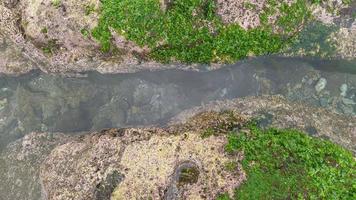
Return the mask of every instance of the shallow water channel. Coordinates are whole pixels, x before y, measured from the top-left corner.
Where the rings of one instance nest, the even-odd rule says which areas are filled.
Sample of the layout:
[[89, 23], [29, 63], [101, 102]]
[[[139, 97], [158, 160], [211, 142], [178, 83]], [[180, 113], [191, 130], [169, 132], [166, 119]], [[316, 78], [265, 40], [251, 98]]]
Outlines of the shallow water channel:
[[302, 101], [318, 106], [325, 107], [346, 115], [356, 115], [356, 62], [337, 60], [330, 61], [311, 59], [292, 59], [273, 57], [247, 60], [213, 71], [204, 71], [204, 65], [200, 72], [169, 70], [152, 72], [148, 71], [130, 74], [103, 75], [96, 72], [89, 72], [78, 78], [50, 75], [37, 71], [18, 77], [0, 75], [0, 149], [10, 142], [15, 140], [33, 131], [48, 132], [61, 132], [70, 133], [93, 130], [100, 130], [104, 128], [162, 124], [168, 121], [173, 116], [186, 109], [216, 100], [229, 99], [253, 95], [280, 94], [291, 100]]

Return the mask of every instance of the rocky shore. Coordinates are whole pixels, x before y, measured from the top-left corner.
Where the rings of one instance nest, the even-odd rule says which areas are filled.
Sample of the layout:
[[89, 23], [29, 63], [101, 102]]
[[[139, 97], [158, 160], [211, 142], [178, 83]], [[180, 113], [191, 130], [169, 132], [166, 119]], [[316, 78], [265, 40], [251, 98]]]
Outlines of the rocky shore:
[[[167, 68], [197, 70], [195, 65], [173, 62], [169, 64], [163, 64], [145, 56], [151, 49], [138, 45], [115, 32], [111, 31], [113, 44], [115, 44], [115, 49], [108, 52], [101, 51], [99, 42], [91, 36], [90, 31], [97, 26], [100, 15], [101, 4], [99, 0], [85, 0], [80, 2], [72, 0], [54, 0], [50, 1], [38, 0], [1, 0], [0, 5], [0, 73], [13, 74], [17, 75], [26, 73], [34, 69], [39, 69], [47, 73], [73, 73], [94, 70], [104, 73], [124, 73], [148, 70], [169, 69]], [[355, 9], [355, 5], [344, 5], [340, 0], [329, 0], [320, 5], [310, 7], [314, 19], [322, 23], [322, 29], [316, 28], [313, 34], [324, 41], [309, 41], [304, 44], [302, 40], [292, 51], [286, 51], [285, 55], [290, 56], [315, 55], [327, 57], [350, 59], [354, 59], [356, 54], [354, 46], [356, 41], [355, 20], [349, 17]], [[217, 1], [216, 13], [225, 24], [237, 24], [247, 30], [258, 27], [261, 23], [260, 19], [262, 10], [269, 5], [263, 0], [250, 1], [240, 0], [231, 4], [227, 1]], [[212, 62], [208, 68], [213, 69], [221, 67], [224, 63]], [[270, 19], [271, 26], [275, 24], [279, 14], [278, 10]], [[163, 1], [166, 3], [161, 3], [162, 9], [169, 8], [169, 2]], [[328, 51], [329, 46], [335, 48], [331, 54], [325, 54], [324, 50]], [[336, 29], [330, 32], [321, 30], [330, 30], [326, 27], [336, 25]], [[291, 5], [296, 1], [287, 1]], [[319, 45], [320, 42], [327, 45]], [[332, 9], [328, 9], [331, 5]]]
[[[153, 199], [215, 199], [216, 195], [225, 192], [232, 193], [234, 188], [240, 185], [246, 178], [240, 163], [243, 158], [242, 152], [232, 155], [227, 154], [224, 150], [227, 140], [227, 135], [223, 132], [233, 129], [238, 130], [247, 122], [252, 119], [256, 119], [259, 126], [266, 127], [294, 128], [303, 130], [315, 137], [320, 137], [337, 143], [355, 152], [356, 117], [346, 117], [318, 108], [311, 107], [304, 104], [292, 103], [279, 96], [265, 96], [263, 97], [252, 97], [227, 101], [222, 101], [185, 111], [172, 120], [172, 124], [166, 127], [160, 128], [151, 127], [143, 128], [110, 129], [78, 136], [71, 136], [58, 133], [33, 133], [9, 145], [6, 150], [2, 152], [0, 157], [1, 181], [1, 192], [4, 199], [73, 199], [130, 199], [138, 197], [145, 197]], [[210, 129], [219, 130], [222, 134], [204, 137], [205, 131]], [[238, 163], [232, 171], [226, 168], [226, 164], [232, 162]]]
[[[351, 193], [356, 187], [347, 184], [353, 171], [356, 151], [356, 40], [355, 1], [341, 0], [314, 1], [294, 0], [281, 1], [253, 0], [206, 0], [196, 1], [152, 0], [133, 3], [127, 0], [81, 0], [0, 0], [0, 200], [83, 200], [160, 199], [225, 200], [231, 196], [249, 180], [249, 169], [260, 164], [258, 159], [246, 164], [247, 151], [235, 146], [243, 139], [254, 138], [253, 132], [276, 130], [266, 134], [296, 133], [299, 140], [278, 144], [268, 141], [268, 148], [285, 146], [291, 149], [309, 142], [314, 144], [297, 152], [277, 153], [273, 156], [286, 162], [276, 166], [280, 170], [296, 172], [290, 166], [295, 165], [301, 174], [310, 172], [302, 159], [320, 154], [322, 159], [306, 163], [323, 169], [329, 185], [338, 179], [339, 194]], [[124, 10], [118, 4], [126, 5], [128, 19], [118, 14]], [[338, 153], [337, 157], [324, 149], [328, 147]], [[292, 157], [301, 152], [302, 158]], [[317, 191], [312, 189], [303, 195]], [[292, 199], [298, 196], [289, 196], [285, 199]]]

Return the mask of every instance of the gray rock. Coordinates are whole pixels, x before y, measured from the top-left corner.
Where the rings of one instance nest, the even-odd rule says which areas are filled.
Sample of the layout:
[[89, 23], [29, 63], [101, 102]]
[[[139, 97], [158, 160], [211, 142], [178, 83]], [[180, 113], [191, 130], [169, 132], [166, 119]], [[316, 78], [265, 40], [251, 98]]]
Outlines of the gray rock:
[[318, 92], [316, 93], [320, 93], [323, 89], [324, 90], [327, 84], [327, 80], [324, 78], [320, 78], [316, 85], [315, 86], [315, 90]]
[[346, 105], [356, 105], [356, 101], [355, 103], [352, 99], [344, 98], [343, 97], [342, 102]]
[[311, 126], [307, 126], [305, 129], [306, 132], [312, 136], [316, 136], [318, 133], [318, 131], [315, 127]]
[[5, 7], [10, 8], [10, 9], [16, 7], [19, 1], [20, 0], [4, 0], [4, 3]]
[[114, 190], [120, 183], [124, 179], [124, 175], [117, 171], [113, 171], [112, 173], [108, 174], [105, 180], [104, 180], [96, 186], [97, 189], [95, 193], [95, 200], [111, 199], [110, 198]]
[[51, 151], [54, 148], [58, 145], [65, 143], [70, 138], [62, 134], [37, 133], [33, 133], [9, 145], [6, 150], [0, 152], [0, 200], [13, 200], [17, 199], [26, 200], [37, 200], [41, 199], [41, 187], [39, 179], [39, 171], [40, 165]]
[[352, 105], [348, 104], [349, 105], [345, 104], [343, 104], [339, 105], [340, 108], [342, 113], [348, 115], [352, 115], [354, 111], [354, 109]]
[[328, 105], [329, 101], [327, 98], [320, 98], [319, 102], [322, 107], [326, 107]]
[[342, 84], [340, 87], [340, 91], [341, 91], [340, 95], [344, 97], [348, 94], [347, 93], [348, 88], [347, 84]]

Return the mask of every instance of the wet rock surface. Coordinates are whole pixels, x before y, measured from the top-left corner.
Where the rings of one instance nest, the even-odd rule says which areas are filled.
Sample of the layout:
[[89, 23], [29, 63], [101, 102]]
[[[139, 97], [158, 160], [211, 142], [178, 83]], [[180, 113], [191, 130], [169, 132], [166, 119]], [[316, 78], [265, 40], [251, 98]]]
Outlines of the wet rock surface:
[[1, 200], [21, 199], [28, 200], [41, 199], [41, 183], [39, 177], [39, 169], [46, 156], [57, 146], [65, 143], [69, 141], [70, 137], [59, 133], [31, 133], [20, 140], [8, 146], [4, 151], [0, 152], [0, 173], [1, 181], [0, 185]]
[[172, 119], [172, 124], [179, 122], [185, 123], [191, 117], [199, 113], [209, 111], [214, 111], [218, 112], [226, 110], [234, 110], [249, 119], [255, 119], [260, 127], [265, 128], [271, 127], [284, 128], [289, 128], [302, 130], [311, 135], [317, 137], [325, 138], [330, 140], [347, 148], [356, 153], [356, 148], [355, 144], [356, 138], [356, 117], [352, 116], [348, 117], [340, 114], [334, 113], [329, 110], [306, 105], [308, 104], [291, 102], [284, 97], [280, 96], [263, 96], [261, 97], [249, 97], [233, 100], [227, 100], [214, 102], [182, 112]]

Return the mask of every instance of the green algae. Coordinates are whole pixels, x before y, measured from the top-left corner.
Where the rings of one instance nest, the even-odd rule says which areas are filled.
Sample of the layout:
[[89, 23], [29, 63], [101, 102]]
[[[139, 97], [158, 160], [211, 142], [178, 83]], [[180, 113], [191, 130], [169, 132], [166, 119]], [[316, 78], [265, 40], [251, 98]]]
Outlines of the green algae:
[[[242, 28], [236, 24], [224, 24], [219, 17], [215, 14], [216, 8], [216, 3], [212, 0], [176, 0], [171, 3], [166, 11], [162, 10], [158, 0], [137, 0], [133, 1], [125, 0], [103, 0], [100, 15], [99, 25], [92, 31], [92, 35], [101, 43], [102, 50], [106, 52], [112, 50], [112, 41], [111, 29], [112, 29], [129, 40], [134, 42], [140, 46], [150, 47], [151, 51], [148, 57], [161, 62], [166, 62], [179, 61], [187, 63], [197, 63], [226, 62], [230, 63], [251, 55], [264, 55], [278, 52], [286, 46], [291, 40], [295, 36], [295, 32], [310, 18], [310, 13], [307, 8], [308, 3], [304, 0], [299, 0], [290, 6], [283, 2], [280, 10], [282, 15], [276, 23], [284, 29], [279, 33], [272, 32], [272, 27], [266, 23], [260, 27], [248, 30]], [[261, 16], [262, 21], [275, 12], [275, 9], [266, 10]], [[272, 5], [277, 1], [271, 0], [268, 2]]]
[[[276, 129], [260, 130], [255, 124], [251, 124], [248, 131], [240, 133], [233, 132], [229, 135], [226, 150], [228, 153], [233, 154], [238, 151], [244, 152], [243, 167], [247, 174], [247, 180], [236, 190], [234, 199], [354, 199], [356, 192], [355, 178], [356, 170], [356, 163], [352, 153], [337, 145], [325, 140], [311, 137], [297, 130], [280, 130]], [[231, 199], [226, 193], [216, 199]]]

